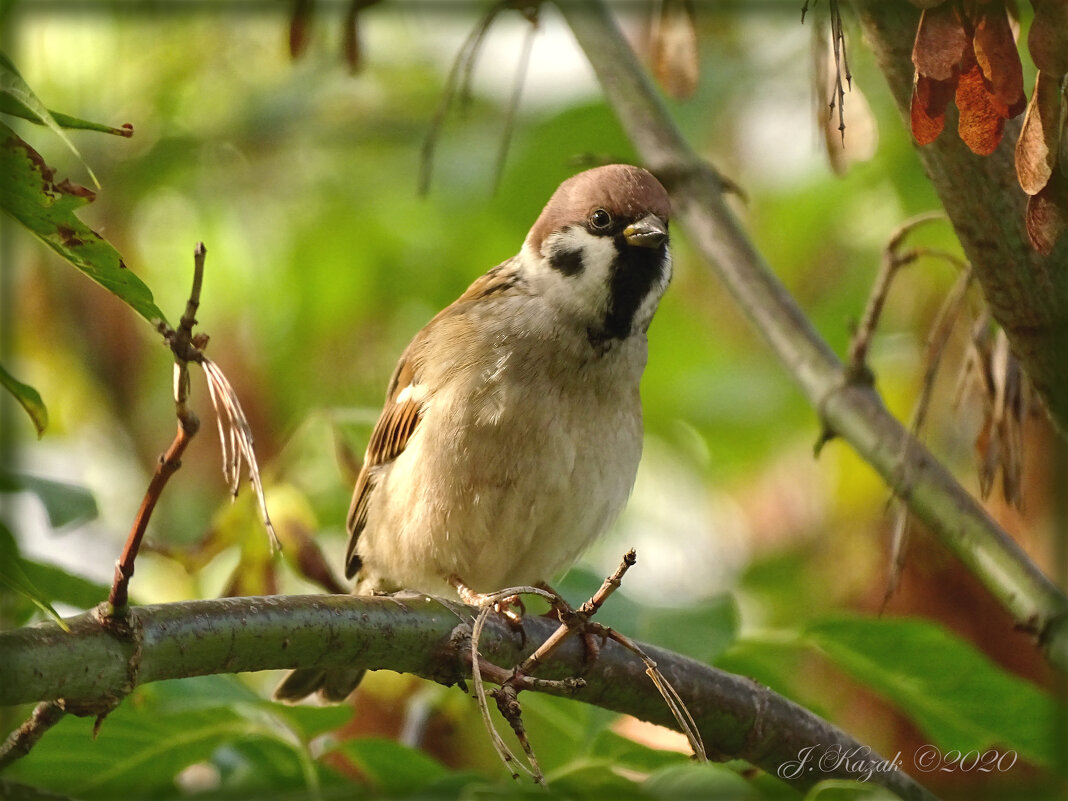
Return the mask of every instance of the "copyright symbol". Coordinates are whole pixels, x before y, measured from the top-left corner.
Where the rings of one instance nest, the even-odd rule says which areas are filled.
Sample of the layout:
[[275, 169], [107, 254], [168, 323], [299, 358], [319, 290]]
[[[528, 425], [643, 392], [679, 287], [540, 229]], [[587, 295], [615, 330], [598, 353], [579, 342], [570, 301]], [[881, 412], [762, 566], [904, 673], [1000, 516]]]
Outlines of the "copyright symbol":
[[917, 749], [914, 756], [914, 764], [920, 771], [929, 772], [936, 770], [942, 762], [942, 756], [938, 748], [930, 744], [926, 744]]

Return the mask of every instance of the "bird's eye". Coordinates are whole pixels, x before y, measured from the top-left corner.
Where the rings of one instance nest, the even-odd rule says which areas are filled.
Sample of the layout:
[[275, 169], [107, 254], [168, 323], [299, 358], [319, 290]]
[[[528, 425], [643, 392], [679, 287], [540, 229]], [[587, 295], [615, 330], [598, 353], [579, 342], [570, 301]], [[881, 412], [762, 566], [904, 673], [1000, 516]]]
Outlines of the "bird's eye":
[[589, 219], [590, 226], [595, 230], [603, 231], [611, 225], [612, 221], [612, 217], [608, 212], [603, 209], [597, 209], [590, 214]]

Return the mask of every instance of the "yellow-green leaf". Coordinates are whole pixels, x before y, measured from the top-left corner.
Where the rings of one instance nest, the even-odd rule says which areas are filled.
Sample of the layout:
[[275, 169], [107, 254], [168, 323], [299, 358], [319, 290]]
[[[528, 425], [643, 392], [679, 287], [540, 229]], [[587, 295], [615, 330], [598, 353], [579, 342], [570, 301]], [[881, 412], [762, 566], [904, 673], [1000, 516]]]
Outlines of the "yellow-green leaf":
[[42, 435], [48, 425], [48, 413], [40, 395], [34, 388], [20, 382], [9, 373], [0, 364], [0, 384], [11, 393], [28, 414], [37, 432], [38, 438]]

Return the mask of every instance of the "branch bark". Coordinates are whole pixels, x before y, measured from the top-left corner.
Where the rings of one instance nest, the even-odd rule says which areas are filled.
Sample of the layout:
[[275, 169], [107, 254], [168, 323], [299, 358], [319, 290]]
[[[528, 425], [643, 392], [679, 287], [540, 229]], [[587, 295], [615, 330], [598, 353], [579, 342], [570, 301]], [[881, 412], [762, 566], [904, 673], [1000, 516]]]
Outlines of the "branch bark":
[[[129, 608], [127, 637], [104, 626], [95, 611], [69, 619], [70, 633], [49, 622], [0, 634], [0, 705], [62, 698], [67, 709], [95, 710], [147, 682], [216, 673], [337, 666], [407, 672], [450, 685], [468, 676], [468, 634], [477, 609], [422, 595], [388, 597], [326, 596], [321, 595], [231, 598]], [[781, 766], [798, 762], [800, 750], [813, 746], [855, 755], [828, 772], [798, 770], [795, 776], [779, 776], [802, 790], [825, 778], [859, 779], [866, 760], [878, 764], [883, 760], [834, 726], [757, 683], [650, 645], [640, 644], [685, 701], [711, 754], [746, 760], [777, 776]], [[645, 673], [645, 665], [617, 643], [608, 641], [585, 678], [585, 688], [566, 693], [577, 700], [674, 728], [676, 721]], [[484, 626], [481, 654], [498, 665], [514, 665], [559, 627], [555, 621], [540, 617], [523, 618], [528, 645], [521, 650], [515, 631], [497, 615]], [[567, 640], [539, 670], [541, 677], [558, 679], [579, 674], [586, 656], [580, 641]], [[934, 797], [902, 771], [873, 772], [869, 782], [884, 785], [904, 799], [926, 801]]]
[[[739, 304], [808, 397], [828, 431], [846, 440], [885, 480], [944, 545], [976, 575], [1022, 627], [1032, 632], [1049, 661], [1068, 672], [1068, 600], [944, 467], [888, 411], [873, 388], [852, 380], [840, 360], [820, 337], [723, 202], [721, 180], [684, 141], [602, 0], [555, 0], [598, 77], [606, 97], [644, 162], [665, 184], [672, 197], [675, 217], [682, 222], [693, 244]], [[873, 7], [908, 5], [872, 2]]]

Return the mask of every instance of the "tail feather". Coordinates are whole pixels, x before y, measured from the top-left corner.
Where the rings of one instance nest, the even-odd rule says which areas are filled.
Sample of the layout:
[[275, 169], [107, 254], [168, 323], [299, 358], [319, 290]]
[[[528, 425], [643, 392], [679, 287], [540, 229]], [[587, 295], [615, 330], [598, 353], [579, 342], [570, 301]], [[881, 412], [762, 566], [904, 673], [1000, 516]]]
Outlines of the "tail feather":
[[294, 670], [286, 676], [276, 689], [273, 696], [276, 701], [295, 702], [317, 692], [324, 701], [335, 703], [341, 703], [354, 691], [362, 679], [366, 671], [362, 669], [354, 669], [336, 668], [332, 669], [312, 668]]

